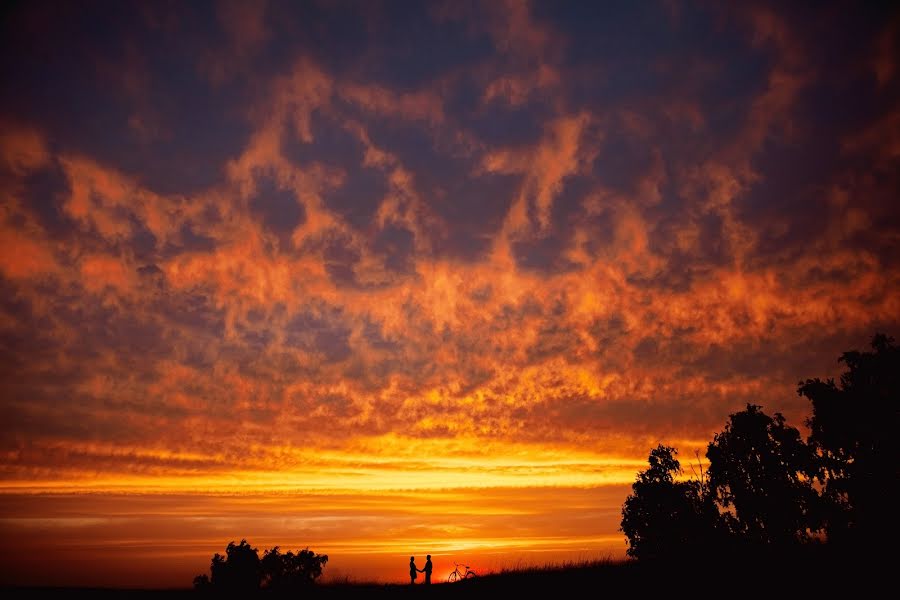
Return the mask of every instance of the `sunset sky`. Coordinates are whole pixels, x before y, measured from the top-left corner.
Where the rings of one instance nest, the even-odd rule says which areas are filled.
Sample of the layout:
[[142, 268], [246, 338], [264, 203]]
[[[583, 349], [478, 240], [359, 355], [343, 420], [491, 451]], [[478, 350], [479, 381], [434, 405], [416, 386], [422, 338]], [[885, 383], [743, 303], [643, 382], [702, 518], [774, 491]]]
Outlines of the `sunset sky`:
[[817, 3], [789, 8], [751, 2], [448, 2], [20, 2], [0, 8], [0, 535], [0, 583], [185, 587], [231, 539], [329, 554], [325, 577], [404, 582], [409, 555], [434, 555], [437, 580], [463, 560], [478, 569], [625, 555], [625, 538], [618, 530], [622, 502], [653, 445], [671, 444], [692, 464], [730, 414], [752, 402], [802, 428], [809, 406], [795, 391], [800, 378], [837, 376], [842, 351], [865, 347], [876, 331], [900, 335], [900, 17], [887, 3]]

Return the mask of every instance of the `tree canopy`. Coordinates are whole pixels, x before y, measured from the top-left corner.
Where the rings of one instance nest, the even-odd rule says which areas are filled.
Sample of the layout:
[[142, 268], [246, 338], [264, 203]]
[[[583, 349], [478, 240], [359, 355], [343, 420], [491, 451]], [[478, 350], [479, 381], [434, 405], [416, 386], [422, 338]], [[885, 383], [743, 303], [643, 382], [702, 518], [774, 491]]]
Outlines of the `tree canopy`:
[[194, 578], [194, 587], [198, 589], [215, 590], [230, 593], [243, 593], [255, 591], [262, 587], [275, 590], [294, 590], [312, 585], [322, 574], [324, 566], [328, 560], [328, 556], [317, 554], [307, 548], [296, 553], [289, 551], [283, 554], [278, 546], [266, 551], [261, 559], [258, 550], [242, 539], [238, 545], [231, 541], [226, 548], [225, 557], [216, 552], [211, 560], [210, 576], [203, 574]]
[[322, 574], [324, 565], [328, 560], [328, 555], [318, 555], [307, 548], [294, 553], [290, 551], [281, 554], [278, 545], [272, 549], [266, 551], [261, 561], [261, 566], [266, 587], [273, 589], [293, 589], [312, 585]]
[[684, 479], [675, 448], [659, 445], [649, 454], [647, 470], [639, 472], [630, 494], [623, 505], [621, 528], [627, 539], [629, 556], [641, 559], [671, 559], [707, 542], [786, 548], [811, 541], [821, 531], [830, 547], [854, 551], [896, 530], [893, 521], [900, 479], [900, 446], [893, 439], [900, 426], [900, 351], [892, 338], [879, 334], [872, 339], [872, 352], [847, 351], [839, 359], [847, 368], [836, 384], [834, 380], [808, 379], [799, 383], [797, 392], [811, 401], [812, 415], [806, 422], [810, 431], [807, 440], [778, 413], [770, 417], [757, 405], [748, 403], [745, 410], [731, 414], [722, 432], [716, 434], [707, 448], [708, 471], [698, 479]]
[[798, 430], [787, 425], [783, 416], [777, 412], [773, 417], [764, 414], [760, 406], [748, 404], [745, 410], [731, 415], [723, 431], [715, 436], [707, 449], [709, 488], [717, 503], [725, 510], [723, 514], [729, 530], [748, 541], [770, 544], [786, 544], [807, 539], [810, 532], [820, 529], [819, 496], [812, 484], [818, 468], [814, 452], [801, 438]]
[[628, 555], [634, 558], [649, 560], [662, 559], [691, 547], [708, 543], [716, 528], [716, 511], [704, 491], [703, 483], [699, 481], [676, 481], [677, 477], [683, 473], [677, 457], [677, 449], [659, 444], [648, 456], [649, 468], [640, 472], [623, 506], [621, 528], [629, 541]]
[[813, 415], [806, 421], [811, 431], [810, 444], [817, 450], [824, 476], [828, 536], [832, 539], [865, 543], [884, 535], [886, 526], [893, 523], [896, 495], [887, 490], [896, 490], [900, 481], [900, 448], [895, 440], [900, 423], [900, 351], [892, 339], [880, 333], [871, 340], [872, 352], [848, 351], [838, 359], [849, 369], [841, 375], [839, 385], [833, 380], [808, 379], [798, 384], [798, 393], [811, 401]]

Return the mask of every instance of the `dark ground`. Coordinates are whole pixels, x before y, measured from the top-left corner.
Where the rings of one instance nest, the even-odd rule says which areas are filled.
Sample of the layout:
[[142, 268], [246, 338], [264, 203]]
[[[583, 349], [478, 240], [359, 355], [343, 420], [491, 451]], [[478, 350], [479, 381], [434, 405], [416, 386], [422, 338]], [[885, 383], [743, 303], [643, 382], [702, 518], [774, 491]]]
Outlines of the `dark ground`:
[[[634, 562], [601, 562], [506, 571], [450, 584], [437, 582], [428, 588], [419, 582], [414, 586], [395, 584], [331, 583], [289, 594], [277, 594], [262, 590], [255, 595], [265, 598], [423, 597], [444, 598], [548, 598], [555, 600], [554, 596], [628, 599], [656, 597], [663, 598], [695, 597], [780, 599], [786, 597], [821, 599], [846, 597], [850, 598], [893, 597], [893, 565], [876, 566], [872, 560], [839, 561], [826, 556], [805, 555], [801, 558], [782, 557], [762, 559], [750, 557], [734, 560], [724, 557], [683, 561], [677, 564], [641, 564]], [[199, 598], [216, 596], [191, 590], [142, 590], [63, 588], [4, 588], [0, 592], [3, 598], [23, 597], [132, 598]], [[233, 597], [247, 594], [226, 594]]]

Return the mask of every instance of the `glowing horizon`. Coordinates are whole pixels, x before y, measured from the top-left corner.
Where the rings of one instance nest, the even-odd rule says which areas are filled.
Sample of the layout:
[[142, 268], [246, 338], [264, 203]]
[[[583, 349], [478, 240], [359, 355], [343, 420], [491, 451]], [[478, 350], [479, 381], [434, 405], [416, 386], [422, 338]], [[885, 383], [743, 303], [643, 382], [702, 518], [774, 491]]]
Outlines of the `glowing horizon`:
[[403, 582], [409, 554], [438, 556], [436, 578], [460, 555], [485, 570], [529, 562], [625, 556], [619, 511], [635, 475], [658, 442], [676, 446], [688, 475], [728, 416], [751, 402], [801, 428], [809, 406], [795, 391], [799, 379], [838, 376], [842, 351], [865, 348], [875, 331], [900, 332], [900, 78], [896, 62], [900, 23], [895, 9], [809, 11], [754, 2], [734, 8], [670, 2], [622, 6], [518, 1], [324, 4], [222, 1], [176, 6], [126, 2], [84, 7], [26, 2], [5, 12], [0, 29], [0, 270], [0, 532], [22, 543], [0, 553], [0, 584], [47, 582], [84, 585], [186, 586], [230, 540], [330, 554], [325, 576]]

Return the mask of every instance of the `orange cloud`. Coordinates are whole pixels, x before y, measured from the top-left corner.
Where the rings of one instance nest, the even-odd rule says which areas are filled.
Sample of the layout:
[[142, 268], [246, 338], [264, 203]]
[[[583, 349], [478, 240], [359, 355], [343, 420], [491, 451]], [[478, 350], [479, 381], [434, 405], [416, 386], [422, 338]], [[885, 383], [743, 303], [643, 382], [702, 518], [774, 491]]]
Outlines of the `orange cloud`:
[[0, 124], [0, 159], [7, 168], [18, 174], [23, 174], [45, 165], [48, 161], [50, 156], [43, 138], [37, 131], [8, 124]]
[[59, 268], [51, 249], [45, 241], [35, 239], [18, 230], [5, 227], [0, 230], [0, 243], [4, 249], [0, 256], [0, 269], [5, 277], [12, 279], [37, 278], [57, 272]]
[[521, 173], [525, 175], [521, 190], [508, 212], [501, 236], [502, 240], [514, 239], [531, 231], [533, 227], [529, 211], [535, 210], [538, 232], [545, 230], [550, 226], [550, 211], [565, 179], [578, 172], [593, 161], [597, 151], [584, 150], [582, 136], [590, 121], [589, 115], [583, 114], [560, 118], [547, 126], [545, 138], [535, 148], [526, 150], [514, 150], [504, 149], [488, 153], [483, 157], [480, 170], [487, 173]]

